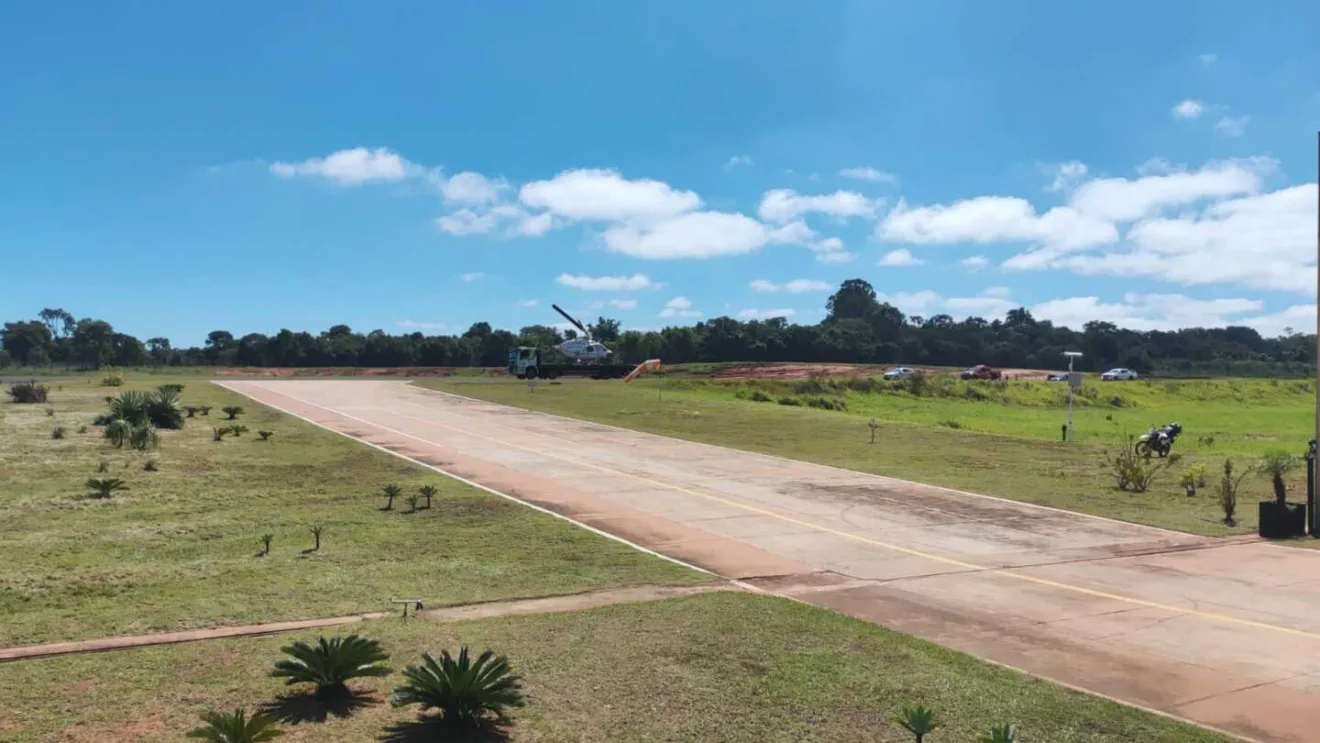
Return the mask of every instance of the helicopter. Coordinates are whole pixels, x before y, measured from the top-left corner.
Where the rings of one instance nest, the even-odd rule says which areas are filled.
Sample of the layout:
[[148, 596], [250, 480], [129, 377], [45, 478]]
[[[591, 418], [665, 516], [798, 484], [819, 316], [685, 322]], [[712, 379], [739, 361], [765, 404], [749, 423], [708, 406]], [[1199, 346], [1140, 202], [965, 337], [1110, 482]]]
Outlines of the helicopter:
[[592, 362], [606, 360], [614, 353], [603, 344], [594, 340], [589, 328], [570, 315], [557, 305], [551, 304], [552, 308], [566, 319], [583, 333], [584, 337], [567, 340], [554, 347], [566, 356], [578, 362]]

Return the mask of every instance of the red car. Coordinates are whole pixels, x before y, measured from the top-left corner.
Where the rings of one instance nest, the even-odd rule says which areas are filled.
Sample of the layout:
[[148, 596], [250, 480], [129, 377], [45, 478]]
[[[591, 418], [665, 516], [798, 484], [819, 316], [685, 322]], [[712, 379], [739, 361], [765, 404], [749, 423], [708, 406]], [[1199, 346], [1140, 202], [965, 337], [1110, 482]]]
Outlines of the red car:
[[966, 380], [972, 379], [991, 380], [997, 380], [1001, 378], [1001, 372], [983, 364], [978, 364], [960, 373], [960, 378]]

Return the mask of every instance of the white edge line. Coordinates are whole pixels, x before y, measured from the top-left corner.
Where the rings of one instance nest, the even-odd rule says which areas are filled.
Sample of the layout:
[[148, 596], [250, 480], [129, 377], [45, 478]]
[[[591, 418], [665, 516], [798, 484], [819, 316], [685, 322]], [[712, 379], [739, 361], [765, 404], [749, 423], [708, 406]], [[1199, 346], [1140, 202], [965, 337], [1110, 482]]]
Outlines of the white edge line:
[[584, 418], [575, 418], [467, 396], [451, 392], [433, 389], [413, 383], [419, 380], [396, 380], [422, 391], [483, 404], [514, 409], [541, 416], [579, 423], [586, 423], [617, 431], [659, 438], [718, 450], [742, 453], [776, 461], [807, 465], [844, 473], [939, 490], [956, 495], [985, 499], [1058, 513], [1103, 521], [1120, 525], [1155, 531], [1172, 536], [1218, 539], [1214, 537], [1167, 529], [1124, 520], [985, 494], [959, 490], [954, 488], [850, 469], [804, 460], [795, 459], [743, 449], [700, 442], [677, 437], [602, 423]]
[[[725, 580], [738, 587], [750, 592], [775, 596], [817, 609], [826, 611], [858, 621], [866, 621], [828, 607], [821, 606], [791, 595], [771, 591], [737, 580], [728, 578], [703, 568], [663, 554], [550, 510], [449, 472], [437, 466], [418, 461], [398, 452], [326, 426], [302, 415], [252, 396], [232, 387], [226, 382], [211, 380], [211, 383], [252, 400], [260, 404], [299, 419], [316, 427], [345, 437], [355, 442], [371, 447], [441, 474], [469, 486], [505, 499], [572, 524], [593, 533], [647, 554], [693, 570]], [[1046, 676], [1028, 671], [1009, 664], [991, 660], [974, 654], [948, 648], [982, 662], [1018, 673], [1031, 678], [1036, 678], [1082, 694], [1106, 700], [1119, 705], [1156, 715], [1168, 719], [1204, 729], [1247, 743], [1260, 743], [1256, 739], [1248, 738], [1238, 734], [1167, 712], [1107, 695]], [[520, 408], [515, 408], [548, 417], [577, 422], [586, 422], [617, 430], [656, 436], [677, 441], [733, 451], [742, 451], [654, 434], [603, 424]], [[316, 407], [336, 415], [352, 418], [346, 414], [270, 389], [256, 382], [243, 380], [242, 383]], [[419, 387], [409, 382], [410, 386], [443, 395], [485, 404], [501, 406], [496, 403]], [[876, 624], [884, 629], [901, 635], [915, 638], [942, 647], [948, 647], [902, 631]], [[758, 456], [795, 462], [799, 461], [751, 452], [747, 452]], [[816, 466], [852, 473], [857, 471], [823, 465]], [[1017, 502], [991, 496], [978, 496], [1013, 503]], [[363, 422], [377, 428], [384, 428], [369, 421]], [[957, 494], [962, 492], [947, 488], [940, 488]], [[1051, 510], [1063, 510], [1042, 506], [1037, 506]], [[1129, 523], [1093, 516], [1100, 519]], [[967, 495], [980, 495], [973, 493], [961, 493]], [[869, 475], [876, 478], [885, 476]]]
[[[661, 553], [551, 510], [468, 479], [437, 466], [422, 462], [382, 446], [334, 429], [304, 416], [248, 394], [229, 386], [227, 382], [212, 380], [211, 383], [317, 427], [400, 458], [417, 465], [426, 468], [471, 487], [513, 502], [563, 521], [636, 550], [698, 572], [725, 580], [744, 589], [764, 592], [763, 590], [737, 580], [733, 580], [701, 567]], [[325, 410], [335, 415], [352, 418], [347, 415], [266, 387], [256, 382], [241, 382], [277, 395]], [[385, 428], [378, 424], [361, 421], [376, 428]]]

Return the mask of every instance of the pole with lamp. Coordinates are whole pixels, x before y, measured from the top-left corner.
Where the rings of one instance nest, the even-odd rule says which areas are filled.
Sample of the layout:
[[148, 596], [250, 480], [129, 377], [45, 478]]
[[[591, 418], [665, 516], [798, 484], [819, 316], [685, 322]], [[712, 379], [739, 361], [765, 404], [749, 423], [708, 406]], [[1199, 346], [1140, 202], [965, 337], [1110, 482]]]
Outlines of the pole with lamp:
[[1080, 373], [1074, 372], [1074, 362], [1076, 358], [1082, 357], [1083, 353], [1075, 351], [1066, 351], [1062, 354], [1068, 358], [1068, 372], [1067, 421], [1065, 431], [1065, 441], [1073, 441], [1073, 393], [1074, 389], [1080, 385]]

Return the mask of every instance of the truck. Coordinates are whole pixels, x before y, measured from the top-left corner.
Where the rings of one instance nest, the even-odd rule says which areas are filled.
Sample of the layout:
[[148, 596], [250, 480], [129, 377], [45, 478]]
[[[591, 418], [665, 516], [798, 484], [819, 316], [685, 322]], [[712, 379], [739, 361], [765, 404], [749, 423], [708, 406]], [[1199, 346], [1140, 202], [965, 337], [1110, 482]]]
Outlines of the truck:
[[519, 347], [509, 352], [508, 372], [520, 379], [535, 379], [539, 378], [551, 380], [563, 376], [580, 376], [595, 379], [622, 379], [634, 370], [634, 366], [609, 363], [589, 363], [575, 362], [570, 359], [557, 359], [558, 355], [544, 354], [541, 349], [532, 347]]
[[985, 364], [978, 364], [960, 373], [960, 379], [969, 380], [975, 379], [980, 380], [999, 380], [1002, 374], [997, 370]]

